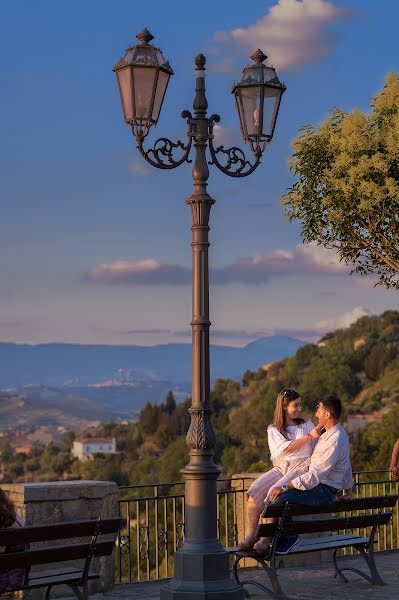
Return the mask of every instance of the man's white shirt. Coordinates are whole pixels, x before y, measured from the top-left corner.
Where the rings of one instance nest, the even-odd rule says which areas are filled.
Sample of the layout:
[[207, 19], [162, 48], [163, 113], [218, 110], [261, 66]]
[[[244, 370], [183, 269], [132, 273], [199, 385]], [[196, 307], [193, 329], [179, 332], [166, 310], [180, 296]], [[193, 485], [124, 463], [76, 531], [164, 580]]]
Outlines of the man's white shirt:
[[348, 436], [340, 424], [338, 424], [321, 435], [312, 454], [308, 471], [292, 480], [291, 484], [297, 489], [302, 490], [309, 490], [321, 483], [332, 487], [338, 490], [341, 489], [347, 490], [352, 488], [353, 482]]

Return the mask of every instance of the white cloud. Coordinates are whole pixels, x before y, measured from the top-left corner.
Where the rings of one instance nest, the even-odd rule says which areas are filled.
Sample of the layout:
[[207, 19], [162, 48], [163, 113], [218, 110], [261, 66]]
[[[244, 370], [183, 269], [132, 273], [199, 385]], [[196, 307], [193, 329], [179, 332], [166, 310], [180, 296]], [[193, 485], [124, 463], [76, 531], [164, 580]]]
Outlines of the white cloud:
[[328, 319], [320, 321], [315, 324], [315, 331], [322, 333], [348, 327], [354, 323], [360, 318], [366, 316], [370, 316], [371, 312], [367, 309], [361, 306], [355, 306], [351, 311], [343, 313], [342, 315]]
[[319, 245], [315, 242], [311, 242], [308, 244], [303, 244], [296, 247], [298, 253], [302, 255], [306, 264], [320, 267], [328, 271], [338, 273], [348, 272], [348, 267], [342, 262], [340, 260], [338, 253], [334, 250], [325, 248], [324, 246]]
[[[313, 62], [329, 53], [335, 43], [336, 35], [329, 29], [332, 24], [346, 19], [353, 13], [349, 9], [336, 6], [333, 2], [326, 0], [278, 0], [278, 2], [269, 8], [267, 13], [255, 23], [245, 28], [237, 28], [227, 32], [221, 31], [216, 32], [212, 40], [212, 51], [222, 53], [222, 48], [228, 46], [241, 56], [250, 54], [259, 47], [268, 55], [271, 62], [279, 69], [291, 69], [304, 66]], [[221, 62], [214, 65], [213, 69], [226, 72], [232, 61], [224, 58]]]
[[[323, 274], [336, 276], [349, 274], [349, 269], [337, 261], [336, 252], [317, 246], [308, 246], [298, 245], [294, 250], [280, 249], [265, 255], [258, 255], [236, 258], [229, 264], [219, 267], [213, 267], [210, 271], [212, 283], [216, 285], [224, 285], [236, 283], [256, 285], [268, 283], [272, 278], [293, 275], [316, 275]], [[104, 263], [94, 267], [84, 274], [83, 280], [107, 284], [146, 285], [182, 285], [191, 283], [191, 269], [180, 265], [170, 264], [151, 258], [143, 260], [122, 260], [111, 263]]]
[[191, 274], [190, 269], [177, 265], [172, 265], [153, 259], [146, 259], [144, 260], [122, 260], [111, 263], [103, 263], [91, 269], [84, 274], [84, 280], [96, 283], [124, 285], [178, 285], [191, 283]]

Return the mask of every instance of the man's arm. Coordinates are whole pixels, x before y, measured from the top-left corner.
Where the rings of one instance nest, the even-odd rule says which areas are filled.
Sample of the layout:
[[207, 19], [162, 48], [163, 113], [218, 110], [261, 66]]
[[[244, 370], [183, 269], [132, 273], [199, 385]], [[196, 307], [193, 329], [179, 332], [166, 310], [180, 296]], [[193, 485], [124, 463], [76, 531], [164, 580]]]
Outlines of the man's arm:
[[308, 490], [316, 487], [319, 483], [323, 483], [325, 477], [331, 470], [341, 457], [342, 453], [342, 449], [336, 444], [334, 444], [325, 448], [321, 455], [317, 458], [317, 462], [315, 461], [311, 463], [307, 472], [297, 477], [290, 482], [289, 486], [301, 490]]
[[351, 465], [350, 463], [343, 479], [342, 485], [343, 489], [343, 494], [337, 499], [342, 500], [350, 499], [352, 496], [352, 489], [354, 484]]
[[398, 464], [399, 454], [399, 438], [398, 438], [393, 448], [390, 466], [390, 473], [392, 478], [394, 479], [398, 478], [399, 472]]

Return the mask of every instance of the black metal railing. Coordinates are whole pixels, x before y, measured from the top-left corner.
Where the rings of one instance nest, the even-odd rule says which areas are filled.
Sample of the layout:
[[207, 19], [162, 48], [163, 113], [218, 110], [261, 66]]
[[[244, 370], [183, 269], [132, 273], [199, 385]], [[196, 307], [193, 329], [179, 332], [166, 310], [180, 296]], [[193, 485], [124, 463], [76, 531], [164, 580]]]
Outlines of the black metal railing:
[[[158, 579], [173, 576], [173, 555], [184, 541], [184, 482], [167, 482], [169, 483], [127, 486], [120, 487], [119, 512], [124, 524], [120, 532], [116, 557], [116, 582], [126, 582]], [[239, 537], [245, 535], [245, 519], [246, 491], [256, 475], [246, 475], [229, 479], [218, 480], [217, 509], [218, 536], [223, 546], [236, 546]], [[389, 481], [389, 472], [385, 470], [354, 472], [354, 496], [359, 497], [399, 493], [399, 481]], [[390, 525], [381, 528], [376, 538], [376, 551], [399, 549], [399, 513], [396, 505]]]

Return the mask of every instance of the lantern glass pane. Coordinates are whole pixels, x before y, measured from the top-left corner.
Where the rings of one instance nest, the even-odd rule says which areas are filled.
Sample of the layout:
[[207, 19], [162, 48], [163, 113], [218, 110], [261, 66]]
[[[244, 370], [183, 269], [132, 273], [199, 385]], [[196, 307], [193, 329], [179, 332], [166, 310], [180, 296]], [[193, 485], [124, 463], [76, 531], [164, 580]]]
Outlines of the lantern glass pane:
[[276, 74], [275, 69], [271, 67], [267, 67], [266, 65], [263, 65], [263, 81], [266, 83], [275, 79], [276, 79]]
[[130, 66], [125, 68], [121, 69], [116, 72], [119, 84], [122, 105], [126, 122], [130, 122], [133, 118], [132, 95], [131, 70]]
[[157, 122], [165, 93], [168, 83], [170, 75], [161, 70], [160, 69], [159, 74], [157, 88], [155, 96], [153, 110], [152, 115], [152, 119]]
[[247, 138], [246, 125], [244, 113], [243, 113], [240, 98], [241, 100], [241, 91], [236, 91], [235, 94], [236, 105], [237, 107], [242, 133], [245, 139]]
[[138, 46], [137, 48], [136, 46], [136, 53], [134, 59], [134, 63], [140, 63], [145, 65], [146, 64], [150, 61], [150, 63], [154, 64], [154, 49], [150, 47], [145, 47], [147, 46], [142, 47]]
[[157, 59], [159, 65], [163, 65], [165, 62], [165, 60], [162, 53], [159, 49], [155, 49], [155, 52]]
[[134, 70], [135, 105], [136, 112], [135, 116], [136, 120], [147, 120], [151, 118], [150, 112], [154, 81], [157, 69], [153, 67], [136, 67]]
[[264, 88], [264, 97], [263, 120], [264, 126], [263, 128], [265, 136], [272, 137], [276, 120], [279, 103], [281, 95], [281, 90], [272, 88]]
[[247, 133], [249, 137], [260, 135], [262, 125], [260, 122], [260, 88], [257, 86], [252, 86], [247, 88], [241, 88], [241, 95], [245, 121]]

